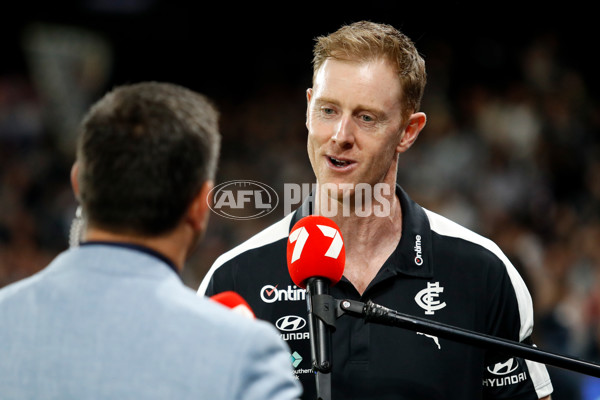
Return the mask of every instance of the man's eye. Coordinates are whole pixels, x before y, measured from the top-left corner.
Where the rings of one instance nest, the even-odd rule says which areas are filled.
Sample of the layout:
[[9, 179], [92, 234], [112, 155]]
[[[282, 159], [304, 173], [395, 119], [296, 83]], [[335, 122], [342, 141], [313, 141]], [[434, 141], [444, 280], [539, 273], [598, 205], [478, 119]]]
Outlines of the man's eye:
[[323, 107], [322, 110], [323, 113], [329, 115], [333, 114], [334, 112], [335, 111], [331, 108]]
[[373, 122], [375, 120], [372, 116], [368, 115], [364, 114], [366, 115], [362, 115], [361, 118], [364, 122]]

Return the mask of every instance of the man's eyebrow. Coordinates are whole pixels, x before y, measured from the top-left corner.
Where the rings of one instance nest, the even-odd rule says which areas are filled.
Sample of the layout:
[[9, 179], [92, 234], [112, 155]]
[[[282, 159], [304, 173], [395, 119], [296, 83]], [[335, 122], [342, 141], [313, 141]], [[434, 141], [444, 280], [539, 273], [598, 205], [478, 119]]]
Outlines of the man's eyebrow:
[[315, 99], [315, 104], [320, 105], [328, 103], [331, 104], [339, 105], [339, 102], [333, 99], [325, 97], [320, 97]]
[[[370, 112], [378, 116], [378, 117], [382, 117], [386, 115], [384, 111], [380, 109], [366, 105], [358, 104], [355, 108], [355, 110], [365, 111]], [[328, 104], [339, 105], [339, 101], [331, 98], [325, 97], [320, 97], [315, 99], [315, 104], [318, 105]]]

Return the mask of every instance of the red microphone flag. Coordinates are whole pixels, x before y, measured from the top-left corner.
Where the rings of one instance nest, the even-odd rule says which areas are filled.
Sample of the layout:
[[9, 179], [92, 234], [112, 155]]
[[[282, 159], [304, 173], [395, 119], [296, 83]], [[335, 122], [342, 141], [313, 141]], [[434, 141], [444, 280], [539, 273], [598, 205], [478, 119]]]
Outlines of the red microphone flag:
[[214, 295], [209, 298], [229, 308], [233, 311], [239, 314], [254, 319], [255, 315], [248, 303], [237, 293], [233, 291], [226, 291]]
[[336, 284], [342, 277], [345, 264], [345, 249], [340, 229], [331, 219], [321, 216], [312, 215], [301, 219], [293, 227], [288, 238], [287, 249], [287, 263], [290, 276], [296, 285], [302, 288], [306, 288], [306, 279], [313, 277], [321, 277], [330, 281], [331, 285]]

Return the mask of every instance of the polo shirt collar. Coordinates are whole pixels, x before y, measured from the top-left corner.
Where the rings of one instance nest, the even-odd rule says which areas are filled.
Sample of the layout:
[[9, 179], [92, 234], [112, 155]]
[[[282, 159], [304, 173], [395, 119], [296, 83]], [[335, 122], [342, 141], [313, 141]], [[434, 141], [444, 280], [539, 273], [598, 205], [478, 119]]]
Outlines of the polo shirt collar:
[[[383, 265], [382, 270], [386, 269], [393, 274], [402, 274], [422, 278], [433, 278], [433, 265], [432, 234], [428, 218], [423, 208], [411, 199], [400, 186], [396, 184], [396, 195], [399, 199], [402, 211], [402, 236], [396, 248]], [[290, 229], [301, 219], [314, 213], [314, 196], [312, 192], [295, 212], [290, 224]]]
[[411, 199], [401, 187], [397, 185], [396, 190], [396, 194], [400, 201], [402, 212], [402, 233], [400, 241], [396, 249], [384, 265], [392, 271], [416, 277], [429, 278], [433, 277], [433, 265], [432, 234], [428, 218], [423, 208]]

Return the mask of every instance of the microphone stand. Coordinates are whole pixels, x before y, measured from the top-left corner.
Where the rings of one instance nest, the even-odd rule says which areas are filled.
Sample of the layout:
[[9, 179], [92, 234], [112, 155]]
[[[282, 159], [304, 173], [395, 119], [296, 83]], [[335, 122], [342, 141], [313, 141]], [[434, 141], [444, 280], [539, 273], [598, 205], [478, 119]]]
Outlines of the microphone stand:
[[[338, 300], [327, 294], [314, 294], [309, 301], [309, 313], [335, 331], [335, 320], [346, 314], [362, 318], [366, 321], [388, 326], [404, 328], [417, 332], [436, 336], [485, 349], [491, 349], [507, 355], [519, 357], [600, 378], [600, 365], [587, 361], [539, 349], [533, 346], [492, 336], [434, 321], [401, 313], [374, 303], [370, 299], [367, 303], [351, 300]], [[317, 400], [331, 400], [331, 355], [324, 357], [311, 347], [317, 390]], [[311, 336], [316, 333], [314, 327], [309, 326]]]
[[313, 369], [315, 373], [317, 400], [331, 400], [331, 374], [332, 366], [331, 343], [331, 334], [335, 329], [335, 321], [337, 318], [338, 303], [332, 296], [328, 294], [328, 283], [323, 280], [314, 279], [310, 278], [307, 284], [307, 302], [309, 319], [308, 320], [311, 347], [312, 363]]
[[523, 358], [600, 378], [600, 365], [594, 363], [539, 349], [533, 346], [500, 338], [437, 322], [401, 313], [376, 304], [371, 301], [364, 303], [352, 300], [339, 300], [331, 298], [336, 305], [336, 318], [348, 314], [363, 318], [367, 321], [389, 326], [399, 327], [426, 334], [430, 334], [466, 344], [486, 349], [492, 349], [502, 353]]

